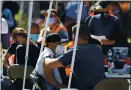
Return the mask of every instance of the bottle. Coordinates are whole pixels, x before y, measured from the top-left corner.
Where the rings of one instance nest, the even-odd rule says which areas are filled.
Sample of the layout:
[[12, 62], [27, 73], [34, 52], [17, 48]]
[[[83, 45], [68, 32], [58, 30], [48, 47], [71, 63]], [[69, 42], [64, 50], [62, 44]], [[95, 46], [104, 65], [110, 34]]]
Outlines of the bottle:
[[111, 48], [108, 52], [108, 73], [111, 74], [112, 74], [112, 69], [115, 67], [113, 59], [113, 54]]

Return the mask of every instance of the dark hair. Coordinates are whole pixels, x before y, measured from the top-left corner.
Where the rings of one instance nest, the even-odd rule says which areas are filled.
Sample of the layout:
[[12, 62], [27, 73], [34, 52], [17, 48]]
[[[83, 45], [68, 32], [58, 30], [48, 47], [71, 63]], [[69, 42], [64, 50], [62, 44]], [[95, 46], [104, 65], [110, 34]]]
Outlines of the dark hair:
[[34, 23], [31, 23], [31, 27], [35, 26], [36, 27], [39, 29], [40, 28], [38, 24]]
[[100, 1], [99, 4], [102, 8], [105, 8], [113, 3], [113, 1]]
[[[88, 40], [90, 36], [90, 33], [88, 28], [88, 24], [84, 23], [82, 23], [81, 25], [80, 23], [79, 33], [79, 37], [85, 40]], [[75, 25], [72, 29], [73, 31], [74, 36], [75, 35], [77, 27], [77, 25]]]
[[47, 35], [46, 38], [46, 43], [50, 43], [61, 42], [61, 38], [59, 34], [55, 33], [51, 33]]
[[[57, 17], [58, 15], [58, 13], [56, 9], [51, 9], [51, 13], [54, 13]], [[48, 15], [49, 11], [48, 9], [44, 14], [46, 17]]]

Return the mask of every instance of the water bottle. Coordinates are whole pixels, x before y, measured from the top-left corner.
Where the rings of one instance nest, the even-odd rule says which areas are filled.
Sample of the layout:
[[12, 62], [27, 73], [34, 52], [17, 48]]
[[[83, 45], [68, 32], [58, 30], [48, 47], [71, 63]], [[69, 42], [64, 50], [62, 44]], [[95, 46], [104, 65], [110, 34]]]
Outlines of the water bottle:
[[108, 73], [111, 74], [112, 74], [112, 70], [115, 66], [114, 67], [113, 54], [111, 48], [108, 52]]
[[113, 60], [112, 55], [113, 57], [113, 54], [111, 48], [108, 52], [108, 60], [109, 62]]

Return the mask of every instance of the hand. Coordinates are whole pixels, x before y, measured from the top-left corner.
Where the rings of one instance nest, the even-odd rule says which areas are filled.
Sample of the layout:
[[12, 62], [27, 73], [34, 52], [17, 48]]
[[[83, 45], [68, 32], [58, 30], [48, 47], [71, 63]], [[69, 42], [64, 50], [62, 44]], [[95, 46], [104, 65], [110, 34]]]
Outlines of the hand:
[[100, 41], [102, 42], [101, 43], [105, 45], [111, 45], [115, 44], [115, 41], [113, 40], [104, 39]]

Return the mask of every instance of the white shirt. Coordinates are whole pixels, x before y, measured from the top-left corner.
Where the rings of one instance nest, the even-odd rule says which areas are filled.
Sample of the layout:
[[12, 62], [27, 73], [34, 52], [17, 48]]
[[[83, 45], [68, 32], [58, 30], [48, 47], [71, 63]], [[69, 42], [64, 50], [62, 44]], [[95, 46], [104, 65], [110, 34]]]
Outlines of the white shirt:
[[0, 20], [1, 24], [0, 27], [1, 31], [0, 29], [1, 32], [0, 33], [3, 34], [8, 34], [9, 31], [7, 22], [3, 17], [1, 21]]
[[[39, 74], [44, 77], [44, 71], [43, 67], [44, 63], [44, 58], [47, 56], [51, 56], [49, 57], [53, 58], [54, 54], [51, 49], [50, 49], [47, 47], [45, 47], [44, 50], [40, 55], [37, 62], [35, 69], [35, 71]], [[55, 78], [58, 82], [62, 84], [62, 82], [59, 71], [58, 72], [58, 68], [55, 68], [54, 70], [54, 74]], [[47, 85], [47, 90], [52, 90], [52, 87], [49, 85]]]

